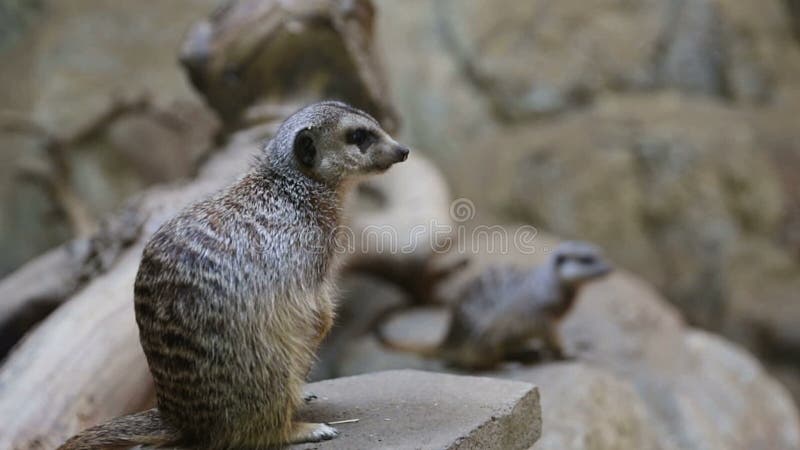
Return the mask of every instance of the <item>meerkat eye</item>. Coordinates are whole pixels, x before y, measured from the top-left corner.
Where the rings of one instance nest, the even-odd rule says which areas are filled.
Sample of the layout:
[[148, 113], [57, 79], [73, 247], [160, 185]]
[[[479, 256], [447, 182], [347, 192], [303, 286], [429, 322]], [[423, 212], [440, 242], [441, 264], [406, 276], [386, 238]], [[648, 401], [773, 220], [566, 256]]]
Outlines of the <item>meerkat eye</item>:
[[559, 266], [565, 263], [567, 259], [568, 258], [564, 255], [558, 255], [556, 258], [555, 262], [557, 266]]
[[351, 145], [355, 145], [358, 146], [359, 150], [363, 152], [374, 142], [375, 136], [373, 132], [367, 129], [363, 128], [358, 128], [348, 132], [346, 136], [346, 142]]
[[578, 262], [584, 265], [591, 265], [595, 263], [596, 262], [596, 258], [595, 257], [591, 255], [586, 255], [588, 256], [582, 256], [578, 258]]

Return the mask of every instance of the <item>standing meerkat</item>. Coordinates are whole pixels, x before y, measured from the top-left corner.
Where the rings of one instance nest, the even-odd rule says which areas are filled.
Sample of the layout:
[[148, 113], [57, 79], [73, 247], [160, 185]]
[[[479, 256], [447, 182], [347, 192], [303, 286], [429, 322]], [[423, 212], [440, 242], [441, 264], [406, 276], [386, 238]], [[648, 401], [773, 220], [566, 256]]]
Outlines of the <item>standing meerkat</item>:
[[140, 340], [155, 382], [158, 407], [141, 413], [124, 416], [85, 430], [62, 445], [61, 450], [177, 445], [208, 449], [263, 449], [275, 445], [326, 440], [337, 436], [336, 430], [325, 424], [297, 422], [292, 416], [303, 400], [303, 386], [319, 343], [331, 327], [334, 315], [332, 273], [335, 269], [335, 238], [343, 195], [355, 177], [384, 171], [407, 158], [409, 150], [395, 142], [370, 115], [340, 102], [320, 102], [297, 111], [282, 124], [248, 174], [225, 191], [192, 206], [164, 224], [151, 238], [144, 250], [134, 289], [136, 319], [140, 332]]
[[442, 359], [449, 365], [466, 369], [488, 369], [507, 359], [526, 357], [531, 354], [530, 341], [537, 338], [542, 340], [546, 350], [558, 357], [563, 357], [562, 348], [557, 335], [557, 325], [573, 306], [579, 290], [585, 283], [607, 275], [613, 268], [598, 248], [585, 242], [572, 241], [561, 243], [542, 265], [532, 270], [513, 267], [491, 267], [465, 286], [458, 302], [453, 307], [449, 328], [442, 342], [433, 346], [404, 345], [390, 341], [378, 328], [378, 338], [388, 348]]

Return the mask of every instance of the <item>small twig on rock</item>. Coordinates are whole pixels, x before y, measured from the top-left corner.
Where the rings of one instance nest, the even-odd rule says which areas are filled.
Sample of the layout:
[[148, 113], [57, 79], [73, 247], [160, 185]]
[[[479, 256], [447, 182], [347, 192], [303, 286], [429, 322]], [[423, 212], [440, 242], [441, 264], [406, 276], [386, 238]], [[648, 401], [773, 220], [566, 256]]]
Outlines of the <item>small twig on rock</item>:
[[355, 418], [357, 419], [350, 419], [335, 421], [329, 422], [326, 424], [331, 425], [336, 425], [343, 424], [356, 423], [360, 421], [360, 419]]

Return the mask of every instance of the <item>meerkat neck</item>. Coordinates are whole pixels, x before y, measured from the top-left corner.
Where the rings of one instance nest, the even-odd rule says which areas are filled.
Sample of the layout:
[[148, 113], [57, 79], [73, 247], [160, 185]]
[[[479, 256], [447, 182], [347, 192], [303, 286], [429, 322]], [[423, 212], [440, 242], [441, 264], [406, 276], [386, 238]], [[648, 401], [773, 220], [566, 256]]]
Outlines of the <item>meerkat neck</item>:
[[551, 262], [535, 270], [531, 279], [534, 284], [534, 288], [540, 292], [543, 305], [541, 305], [553, 310], [552, 312], [559, 315], [565, 312], [570, 308], [575, 295], [575, 291], [573, 287], [562, 282], [555, 264]]
[[297, 168], [272, 161], [272, 164], [258, 163], [248, 176], [250, 183], [260, 186], [257, 202], [272, 202], [278, 198], [296, 210], [303, 212], [302, 217], [307, 217], [311, 221], [305, 225], [317, 227], [322, 231], [328, 233], [335, 231], [340, 223], [341, 213], [341, 186], [333, 186], [313, 178], [307, 176]]
[[296, 168], [292, 167], [270, 165], [265, 167], [263, 166], [256, 169], [255, 173], [262, 181], [270, 184], [276, 188], [280, 193], [302, 205], [310, 202], [323, 201], [335, 201], [338, 197], [338, 193], [341, 188], [341, 185], [331, 185], [306, 175]]

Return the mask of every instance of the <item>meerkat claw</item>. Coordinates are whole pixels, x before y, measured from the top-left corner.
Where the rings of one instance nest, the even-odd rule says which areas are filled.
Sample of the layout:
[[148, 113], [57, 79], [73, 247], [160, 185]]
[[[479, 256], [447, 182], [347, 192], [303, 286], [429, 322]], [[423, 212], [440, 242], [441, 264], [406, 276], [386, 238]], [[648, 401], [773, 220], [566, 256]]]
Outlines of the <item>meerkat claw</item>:
[[305, 393], [303, 399], [305, 403], [310, 403], [313, 401], [318, 399], [318, 397], [315, 393], [311, 392], [307, 392], [309, 393]]
[[298, 423], [292, 437], [288, 443], [295, 444], [313, 442], [319, 442], [333, 439], [339, 434], [336, 429], [324, 423]]
[[334, 438], [339, 434], [338, 430], [326, 424], [322, 423], [311, 433], [312, 439], [316, 439], [317, 443], [319, 441], [330, 440]]

